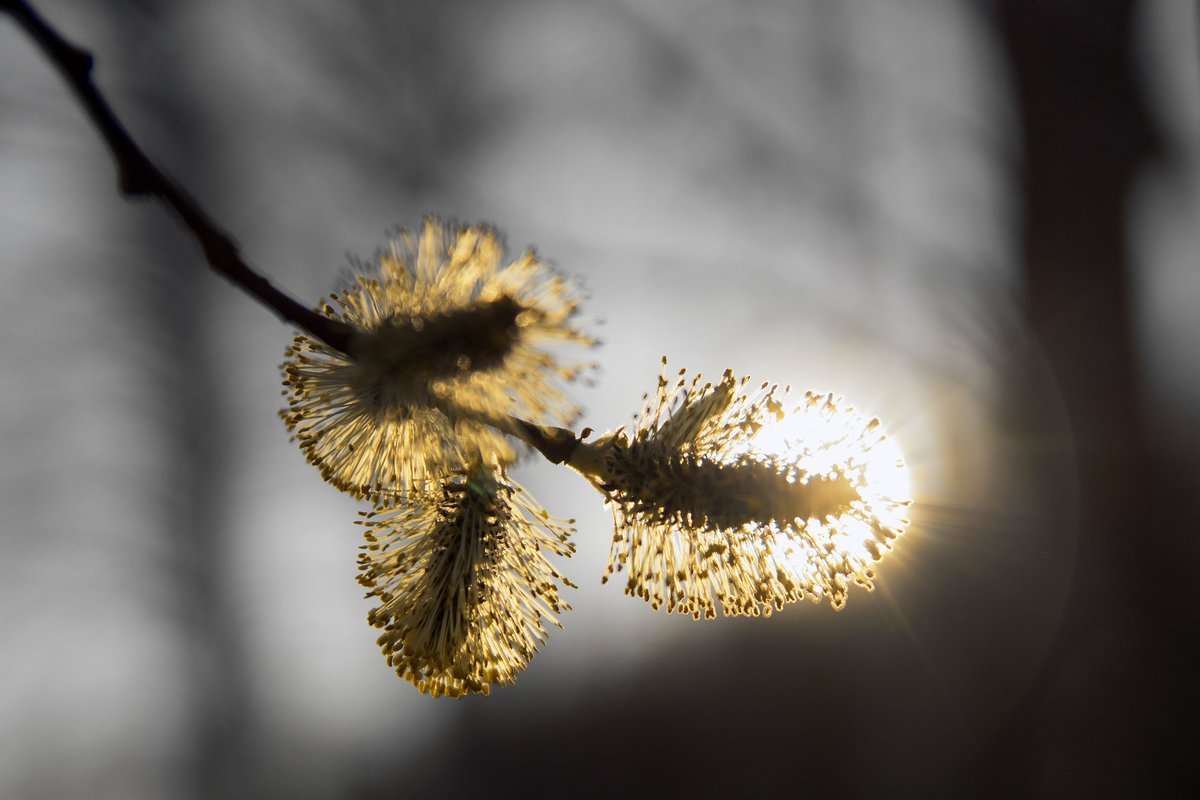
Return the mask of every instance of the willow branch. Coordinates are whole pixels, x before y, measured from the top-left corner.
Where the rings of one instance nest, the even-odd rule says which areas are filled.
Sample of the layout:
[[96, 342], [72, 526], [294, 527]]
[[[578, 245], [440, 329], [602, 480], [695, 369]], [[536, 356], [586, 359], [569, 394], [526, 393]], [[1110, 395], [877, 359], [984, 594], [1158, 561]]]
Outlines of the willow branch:
[[[296, 325], [337, 350], [351, 355], [354, 327], [311, 311], [275, 287], [243, 260], [235, 243], [181, 186], [169, 177], [148, 158], [115, 114], [91, 78], [94, 59], [91, 53], [68, 42], [23, 0], [0, 0], [0, 10], [9, 12], [26, 32], [36, 41], [51, 62], [57, 67], [106, 144], [116, 164], [119, 190], [126, 197], [155, 197], [173, 211], [199, 244], [210, 267], [272, 310], [285, 321]], [[581, 441], [569, 430], [538, 425], [513, 417], [494, 418], [489, 416], [481, 421], [524, 441], [553, 463], [560, 464], [567, 460]]]
[[568, 429], [538, 425], [513, 417], [508, 417], [513, 433], [531, 446], [553, 464], [561, 464], [568, 461], [581, 443], [581, 439]]
[[210, 267], [272, 310], [285, 321], [297, 325], [337, 350], [348, 353], [355, 329], [345, 323], [325, 317], [305, 307], [281, 291], [245, 263], [231, 237], [222, 230], [184, 189], [156, 166], [133, 139], [90, 78], [94, 60], [91, 53], [69, 43], [23, 0], [0, 0], [0, 10], [9, 12], [59, 70], [106, 144], [117, 166], [119, 191], [126, 197], [155, 197], [173, 211], [199, 244]]
[[586, 428], [580, 436], [565, 428], [539, 425], [510, 415], [498, 415], [469, 409], [450, 401], [444, 401], [438, 406], [451, 417], [466, 417], [488, 426], [502, 433], [515, 437], [535, 449], [552, 464], [562, 464], [569, 461], [591, 430]]

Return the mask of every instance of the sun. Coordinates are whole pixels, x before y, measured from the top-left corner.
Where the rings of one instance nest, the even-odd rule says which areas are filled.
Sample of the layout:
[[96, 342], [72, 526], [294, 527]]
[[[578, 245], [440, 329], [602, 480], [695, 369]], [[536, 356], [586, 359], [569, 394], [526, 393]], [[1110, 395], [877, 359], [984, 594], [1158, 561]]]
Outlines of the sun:
[[872, 566], [890, 546], [886, 543], [900, 535], [908, 524], [905, 513], [911, 502], [909, 473], [899, 444], [886, 434], [878, 418], [865, 416], [837, 395], [808, 392], [797, 406], [783, 401], [778, 412], [749, 441], [746, 450], [785, 463], [795, 463], [805, 477], [843, 475], [852, 480], [860, 498], [839, 513], [804, 521], [798, 535], [785, 536], [782, 531], [773, 536], [776, 550], [796, 574], [820, 584], [819, 575], [833, 560], [841, 564], [857, 583], [869, 588], [875, 578]]

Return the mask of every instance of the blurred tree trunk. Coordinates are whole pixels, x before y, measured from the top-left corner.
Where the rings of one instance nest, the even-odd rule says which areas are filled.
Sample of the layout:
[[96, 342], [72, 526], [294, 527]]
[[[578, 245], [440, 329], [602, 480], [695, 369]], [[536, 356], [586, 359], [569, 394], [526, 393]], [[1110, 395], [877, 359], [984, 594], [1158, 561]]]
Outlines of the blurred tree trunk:
[[[246, 658], [231, 591], [231, 551], [225, 517], [230, 491], [225, 479], [229, 422], [223, 399], [223, 379], [214, 362], [212, 293], [230, 291], [207, 270], [193, 240], [158, 212], [138, 239], [147, 243], [134, 282], [140, 294], [132, 300], [143, 316], [150, 385], [156, 394], [148, 403], [156, 412], [163, 470], [156, 477], [152, 499], [160, 502], [162, 540], [171, 563], [165, 565], [164, 605], [179, 646], [184, 671], [178, 678], [185, 701], [178, 780], [184, 797], [215, 798], [249, 796], [249, 714]], [[201, 121], [212, 117], [199, 105], [185, 49], [205, 43], [182, 33], [172, 15], [187, 13], [186, 7], [153, 0], [128, 9], [118, 24], [131, 52], [145, 57], [137, 67], [148, 93], [137, 105], [150, 111], [142, 133], [150, 154], [160, 153], [165, 166], [210, 204], [219, 170], [208, 170], [211, 142]], [[147, 132], [156, 130], [163, 145], [155, 146]]]
[[1143, 167], [1157, 155], [1162, 143], [1144, 101], [1133, 56], [1136, 3], [1125, 0], [1103, 3], [1042, 0], [991, 4], [997, 36], [1008, 57], [1018, 114], [1024, 161], [1019, 194], [1023, 215], [1022, 257], [1028, 312], [1060, 385], [1074, 433], [1080, 479], [1081, 518], [1077, 568], [1062, 629], [1038, 681], [1001, 736], [962, 779], [967, 786], [991, 786], [1015, 796], [1066, 791], [1079, 796], [1143, 795], [1153, 787], [1165, 789], [1184, 772], [1188, 697], [1189, 626], [1184, 611], [1182, 550], [1184, 505], [1192, 501], [1178, 491], [1143, 423], [1142, 383], [1133, 333], [1130, 288], [1132, 267], [1127, 219], [1131, 193]]

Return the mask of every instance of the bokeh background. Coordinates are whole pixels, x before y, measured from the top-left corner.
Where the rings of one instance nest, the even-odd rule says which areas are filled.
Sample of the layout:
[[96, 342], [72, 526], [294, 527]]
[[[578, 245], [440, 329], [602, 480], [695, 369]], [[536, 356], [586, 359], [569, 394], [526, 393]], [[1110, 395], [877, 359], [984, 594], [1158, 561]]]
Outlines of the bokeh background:
[[600, 582], [613, 523], [600, 498], [579, 477], [531, 458], [516, 475], [553, 514], [577, 518], [574, 609], [514, 686], [485, 697], [433, 701], [395, 677], [380, 658], [355, 576], [357, 504], [324, 486], [283, 431], [278, 366], [292, 331], [204, 266], [197, 247], [157, 204], [119, 199], [110, 158], [55, 72], [10, 19], [0, 14], [0, 684], [0, 798], [608, 796], [1144, 796], [1181, 790], [1197, 705], [1197, 603], [1189, 585], [1198, 532], [1197, 187], [1200, 86], [1195, 8], [1184, 2], [564, 0], [403, 2], [46, 0], [39, 8], [70, 38], [97, 53], [96, 79], [135, 136], [238, 240], [247, 259], [294, 295], [312, 304], [399, 226], [417, 227], [426, 213], [499, 226], [514, 254], [531, 246], [590, 291], [583, 324], [602, 339], [596, 382], [579, 388], [584, 424], [603, 431], [629, 422], [667, 354], [673, 366], [718, 376], [724, 368], [804, 389], [835, 391], [884, 421], [911, 464], [913, 525], [881, 565], [877, 591], [852, 593], [845, 611], [805, 603], [765, 619], [694, 620], [664, 615]]

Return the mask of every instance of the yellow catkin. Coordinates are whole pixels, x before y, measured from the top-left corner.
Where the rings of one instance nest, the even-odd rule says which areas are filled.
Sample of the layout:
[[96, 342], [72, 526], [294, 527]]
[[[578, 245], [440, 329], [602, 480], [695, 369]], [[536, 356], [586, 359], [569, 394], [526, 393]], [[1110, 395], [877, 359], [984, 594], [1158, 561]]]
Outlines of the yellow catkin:
[[572, 586], [547, 559], [549, 555], [567, 557], [575, 550], [568, 540], [570, 529], [536, 505], [520, 487], [477, 462], [461, 474], [442, 481], [440, 491], [418, 493], [402, 506], [362, 515], [366, 541], [359, 555], [359, 581], [380, 604], [368, 613], [369, 624], [383, 631], [377, 640], [391, 668], [426, 694], [453, 697], [473, 693], [488, 694], [491, 685], [510, 685], [546, 639], [545, 621], [559, 626], [557, 615], [570, 608], [559, 596], [559, 585]]
[[[633, 432], [620, 431], [581, 446], [569, 462], [593, 481], [614, 506], [615, 532], [605, 579], [622, 569], [628, 574], [624, 591], [666, 611], [712, 619], [720, 608], [726, 615], [767, 614], [804, 597], [829, 599], [834, 607], [842, 607], [850, 584], [873, 588], [873, 566], [907, 524], [898, 514], [910, 501], [870, 485], [870, 463], [884, 436], [877, 419], [866, 419], [832, 395], [807, 394], [795, 405], [787, 391], [766, 383], [751, 391], [728, 370], [715, 386], [680, 372], [674, 382], [666, 378], [666, 361], [654, 395], [647, 395]], [[778, 439], [774, 433], [799, 418], [806, 423], [800, 440]]]
[[573, 326], [579, 303], [577, 288], [528, 253], [506, 264], [499, 234], [487, 227], [455, 227], [429, 219], [419, 238], [403, 231], [366, 271], [319, 308], [323, 314], [353, 326], [358, 332], [345, 354], [304, 333], [295, 337], [282, 366], [288, 407], [280, 413], [309, 461], [318, 467], [326, 480], [357, 497], [378, 500], [389, 494], [447, 474], [476, 452], [490, 463], [511, 463], [518, 455], [511, 439], [477, 420], [508, 415], [542, 425], [568, 424], [579, 412], [564, 390], [589, 364], [561, 361], [555, 354], [560, 344], [593, 345], [594, 341]]

